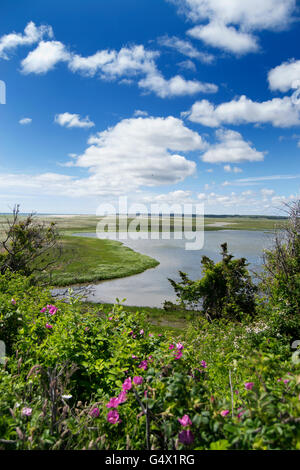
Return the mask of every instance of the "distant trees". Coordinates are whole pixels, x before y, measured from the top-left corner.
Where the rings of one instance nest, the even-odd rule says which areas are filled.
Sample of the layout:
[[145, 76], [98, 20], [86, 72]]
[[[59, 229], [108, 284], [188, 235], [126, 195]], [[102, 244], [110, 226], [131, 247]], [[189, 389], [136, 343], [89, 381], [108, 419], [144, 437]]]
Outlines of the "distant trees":
[[34, 214], [31, 214], [25, 217], [20, 217], [19, 205], [16, 205], [13, 210], [12, 217], [7, 219], [7, 226], [3, 234], [0, 239], [0, 273], [3, 274], [7, 271], [19, 272], [27, 277], [36, 272], [41, 272], [46, 270], [52, 265], [56, 263], [61, 253], [61, 245], [59, 241], [60, 237], [57, 229], [54, 223], [46, 224], [35, 219]]
[[222, 318], [235, 319], [239, 320], [248, 315], [252, 317], [255, 315], [255, 293], [258, 289], [253, 283], [250, 275], [247, 269], [247, 263], [245, 258], [233, 259], [233, 255], [228, 253], [227, 243], [221, 244], [222, 252], [222, 260], [216, 263], [206, 256], [202, 256], [203, 276], [201, 279], [194, 281], [190, 280], [185, 272], [179, 272], [181, 279], [178, 283], [170, 279], [169, 280], [176, 293], [180, 303], [185, 308], [192, 309], [196, 309], [200, 308], [209, 320]]

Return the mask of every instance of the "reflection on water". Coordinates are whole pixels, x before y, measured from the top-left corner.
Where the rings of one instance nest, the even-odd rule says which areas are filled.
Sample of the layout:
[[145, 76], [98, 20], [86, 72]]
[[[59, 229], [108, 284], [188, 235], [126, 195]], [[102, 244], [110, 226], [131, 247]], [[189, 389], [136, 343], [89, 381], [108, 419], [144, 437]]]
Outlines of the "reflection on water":
[[[124, 278], [101, 282], [93, 285], [94, 289], [94, 295], [87, 299], [93, 302], [101, 302], [114, 303], [116, 298], [122, 299], [126, 298], [125, 305], [161, 307], [165, 300], [175, 301], [176, 297], [173, 289], [168, 281], [168, 277], [179, 281], [178, 270], [188, 273], [190, 279], [198, 279], [201, 275], [201, 259], [204, 254], [216, 261], [220, 261], [221, 243], [227, 242], [229, 251], [236, 257], [245, 257], [250, 264], [249, 269], [259, 270], [262, 262], [262, 250], [271, 245], [271, 234], [259, 231], [240, 231], [223, 230], [219, 231], [205, 231], [204, 246], [201, 250], [193, 251], [185, 251], [186, 240], [130, 240], [124, 240], [124, 244], [138, 252], [151, 256], [161, 263], [156, 268], [150, 269], [140, 274]], [[116, 233], [106, 233], [105, 238], [116, 240]], [[83, 236], [96, 237], [96, 233], [80, 233], [75, 236]]]

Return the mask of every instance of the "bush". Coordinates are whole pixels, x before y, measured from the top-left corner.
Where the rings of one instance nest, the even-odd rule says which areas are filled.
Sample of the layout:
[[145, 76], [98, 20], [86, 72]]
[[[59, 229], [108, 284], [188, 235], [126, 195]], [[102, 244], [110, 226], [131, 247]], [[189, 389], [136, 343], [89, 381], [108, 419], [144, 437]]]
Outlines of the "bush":
[[214, 320], [210, 322], [200, 317], [178, 338], [173, 338], [164, 333], [154, 335], [142, 312], [128, 313], [124, 307], [117, 305], [107, 315], [98, 307], [83, 314], [81, 302], [70, 297], [69, 302], [56, 301], [54, 306], [48, 292], [36, 287], [29, 287], [20, 275], [0, 276], [0, 302], [6, 313], [11, 307], [11, 299], [21, 321], [12, 327], [10, 352], [5, 363], [0, 366], [0, 447], [7, 449], [104, 449], [125, 450], [158, 449], [162, 450], [185, 449], [300, 449], [299, 412], [299, 365], [292, 362], [289, 343], [284, 336], [272, 337], [269, 327], [260, 320], [245, 324]]
[[169, 278], [169, 280], [174, 289], [181, 304], [186, 308], [196, 309], [200, 307], [206, 317], [210, 320], [223, 318], [240, 320], [248, 316], [253, 317], [255, 314], [255, 293], [257, 289], [253, 283], [247, 269], [247, 263], [245, 258], [233, 260], [233, 256], [228, 254], [227, 243], [221, 244], [222, 252], [222, 261], [216, 264], [209, 258], [203, 255], [201, 263], [203, 267], [203, 278], [192, 282], [188, 277], [186, 273], [180, 272], [181, 282], [177, 283]]

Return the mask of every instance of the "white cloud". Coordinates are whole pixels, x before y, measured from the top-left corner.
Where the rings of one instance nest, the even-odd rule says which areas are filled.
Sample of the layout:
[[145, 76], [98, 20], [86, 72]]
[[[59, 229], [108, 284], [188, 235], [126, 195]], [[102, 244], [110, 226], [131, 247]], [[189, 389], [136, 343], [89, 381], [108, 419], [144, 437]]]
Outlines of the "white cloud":
[[[248, 52], [252, 52], [257, 49], [257, 39], [252, 33], [256, 31], [269, 30], [281, 30], [287, 27], [292, 20], [292, 16], [296, 6], [296, 0], [196, 0], [168, 0], [176, 4], [181, 12], [194, 22], [202, 25], [191, 30], [190, 33], [209, 44], [234, 53], [240, 54]], [[221, 37], [222, 33], [224, 37], [223, 42]], [[204, 21], [209, 22], [203, 26]]]
[[216, 137], [220, 142], [211, 146], [202, 156], [202, 161], [212, 163], [229, 162], [261, 161], [264, 159], [264, 153], [258, 151], [254, 148], [248, 142], [244, 141], [240, 133], [230, 130], [218, 130], [216, 133]]
[[189, 60], [185, 60], [185, 61], [180, 62], [177, 64], [181, 69], [190, 70], [194, 72], [196, 72], [196, 67], [193, 61]]
[[223, 49], [226, 51], [232, 52], [238, 55], [242, 55], [250, 52], [254, 52], [258, 50], [258, 46], [257, 39], [251, 34], [238, 31], [232, 26], [228, 26], [214, 21], [204, 26], [196, 26], [188, 31], [189, 35], [196, 39], [200, 39], [210, 46]]
[[242, 171], [242, 169], [238, 167], [231, 167], [231, 165], [225, 165], [224, 167], [224, 171], [227, 172], [241, 173]]
[[162, 98], [176, 96], [191, 95], [199, 92], [208, 93], [214, 93], [219, 89], [216, 85], [209, 83], [204, 83], [194, 80], [186, 80], [182, 77], [178, 75], [166, 80], [156, 66], [155, 59], [159, 56], [159, 52], [145, 49], [143, 45], [134, 45], [130, 47], [123, 47], [119, 51], [113, 50], [106, 50], [98, 51], [93, 55], [86, 57], [69, 52], [64, 44], [58, 41], [41, 41], [35, 50], [31, 51], [28, 55], [21, 63], [21, 69], [23, 73], [27, 74], [31, 73], [40, 74], [46, 73], [51, 70], [60, 62], [67, 62], [70, 70], [74, 73], [79, 73], [91, 77], [96, 76], [101, 79], [112, 81], [119, 80], [119, 83], [131, 84], [134, 77], [139, 77], [138, 86], [144, 90], [153, 92]]
[[184, 126], [182, 121], [170, 116], [166, 118], [149, 118], [126, 119], [121, 121], [115, 126], [90, 138], [89, 145], [84, 154], [78, 157], [77, 162], [78, 166], [89, 168], [103, 184], [118, 187], [136, 187], [144, 185], [151, 186], [168, 183], [175, 183], [183, 180], [194, 173], [196, 166], [195, 162], [188, 160], [183, 156], [176, 153], [177, 151], [186, 152], [203, 149], [206, 145], [200, 135]]
[[31, 118], [23, 118], [19, 120], [19, 124], [23, 125], [27, 125], [31, 124], [32, 120]]
[[218, 87], [213, 84], [200, 82], [196, 80], [186, 80], [179, 75], [175, 76], [168, 80], [163, 77], [157, 70], [153, 73], [149, 74], [143, 79], [139, 81], [138, 86], [147, 90], [155, 92], [159, 97], [164, 98], [168, 97], [177, 96], [192, 95], [200, 92], [205, 93], [215, 93], [218, 91]]
[[0, 38], [0, 58], [5, 59], [9, 58], [7, 54], [9, 52], [13, 52], [17, 47], [22, 46], [28, 46], [38, 42], [44, 37], [47, 36], [51, 38], [53, 37], [53, 32], [51, 26], [44, 25], [37, 27], [34, 22], [29, 22], [25, 28], [23, 35], [15, 32], [5, 35]]
[[95, 126], [95, 124], [91, 121], [90, 120], [88, 116], [84, 118], [81, 118], [79, 114], [73, 114], [66, 112], [65, 113], [59, 114], [55, 116], [55, 122], [61, 126], [63, 126], [69, 128], [90, 128]]
[[257, 177], [240, 178], [230, 182], [231, 183], [227, 182], [228, 184], [226, 185], [256, 185], [261, 183], [265, 181], [287, 180], [297, 179], [300, 178], [300, 174], [295, 174], [293, 175], [269, 175]]
[[31, 51], [25, 59], [21, 63], [21, 69], [24, 74], [34, 73], [37, 74], [42, 74], [46, 73], [54, 68], [57, 63], [62, 62], [66, 62], [70, 59], [70, 55], [63, 44], [58, 41], [41, 41], [35, 50]]
[[262, 189], [260, 190], [262, 191], [260, 191], [264, 199], [268, 198], [269, 197], [274, 195], [275, 193], [275, 191], [270, 189], [264, 189], [266, 188]]
[[134, 117], [144, 117], [148, 116], [148, 112], [147, 111], [139, 110], [135, 110], [134, 113]]
[[261, 123], [259, 124], [269, 123], [276, 127], [288, 127], [300, 124], [300, 104], [294, 101], [291, 97], [277, 98], [268, 101], [260, 102], [255, 102], [245, 96], [241, 96], [240, 98], [215, 106], [207, 100], [196, 101], [188, 112], [181, 114], [191, 121], [210, 127], [218, 127], [223, 124], [236, 124]]
[[52, 173], [37, 175], [0, 175], [0, 186], [4, 189], [13, 189], [17, 187], [20, 192], [39, 194], [51, 194], [71, 196], [106, 195], [119, 195], [134, 191], [143, 186], [153, 187], [165, 184], [172, 184], [180, 182], [189, 176], [193, 175], [196, 169], [196, 163], [178, 152], [184, 153], [205, 148], [206, 144], [199, 134], [185, 127], [183, 121], [170, 116], [166, 118], [147, 118], [127, 119], [120, 121], [117, 125], [97, 134], [89, 139], [87, 148], [83, 154], [78, 156], [72, 154], [72, 164], [88, 170], [88, 176], [81, 178], [67, 175]]
[[283, 92], [286, 92], [291, 89], [296, 89], [300, 88], [300, 60], [291, 59], [291, 60], [280, 65], [274, 68], [269, 72], [268, 77], [269, 85], [271, 90], [279, 90]]
[[159, 38], [158, 41], [160, 45], [177, 50], [180, 53], [192, 59], [196, 59], [204, 63], [211, 64], [215, 59], [213, 55], [205, 52], [200, 51], [194, 47], [190, 41], [183, 40], [175, 36], [170, 37], [167, 35]]

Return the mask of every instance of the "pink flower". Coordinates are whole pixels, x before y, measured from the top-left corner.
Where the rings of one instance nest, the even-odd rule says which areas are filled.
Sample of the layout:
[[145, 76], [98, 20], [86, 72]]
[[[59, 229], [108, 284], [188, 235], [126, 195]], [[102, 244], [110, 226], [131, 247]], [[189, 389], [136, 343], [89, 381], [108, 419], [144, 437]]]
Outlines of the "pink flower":
[[118, 396], [118, 398], [119, 404], [120, 404], [125, 402], [127, 398], [127, 394], [126, 391], [123, 390], [123, 392], [122, 390]]
[[13, 297], [11, 300], [11, 303], [14, 305], [16, 305], [16, 301]]
[[129, 390], [133, 387], [132, 386], [131, 378], [127, 378], [122, 385], [122, 389], [125, 391]]
[[179, 423], [184, 427], [192, 425], [192, 422], [188, 415], [184, 415], [182, 418], [178, 418]]
[[180, 432], [178, 438], [179, 436], [179, 441], [183, 444], [188, 445], [192, 444], [194, 440], [194, 436], [192, 432], [189, 430], [184, 430]]
[[120, 418], [119, 417], [119, 413], [117, 411], [113, 410], [113, 411], [108, 412], [107, 419], [108, 422], [112, 424], [115, 424], [121, 422]]
[[183, 353], [182, 353], [181, 349], [180, 351], [178, 351], [175, 357], [175, 360], [177, 360], [181, 358]]
[[183, 350], [184, 348], [185, 347], [181, 344], [183, 343], [178, 343], [176, 346], [179, 351]]
[[98, 418], [100, 414], [100, 411], [98, 407], [94, 407], [89, 413], [90, 416], [94, 418]]
[[203, 368], [207, 368], [207, 363], [203, 360], [202, 359], [201, 363], [200, 363]]
[[113, 317], [108, 317], [109, 322], [110, 321], [113, 320]]
[[162, 335], [163, 334], [158, 334], [158, 337], [161, 337]]
[[109, 402], [107, 403], [106, 407], [109, 408], [117, 408], [119, 406], [120, 402], [119, 398], [113, 397], [115, 398], [111, 398]]
[[210, 399], [211, 403], [213, 403], [215, 399], [214, 400], [214, 396], [211, 396]]
[[51, 324], [47, 323], [46, 323], [45, 327], [48, 329], [52, 329], [53, 327]]
[[47, 309], [46, 307], [45, 307], [41, 309], [40, 312], [41, 313], [45, 313]]
[[133, 331], [130, 331], [129, 334], [131, 337], [133, 335]]
[[[147, 398], [148, 396], [148, 392], [146, 389], [144, 392], [144, 397]], [[299, 396], [299, 401], [300, 399], [300, 394]]]
[[55, 314], [58, 310], [58, 308], [54, 306], [51, 306], [49, 309], [49, 313], [51, 316]]
[[154, 335], [151, 333], [149, 333], [149, 337], [153, 337]]
[[144, 370], [147, 370], [148, 364], [147, 360], [142, 361], [139, 365], [138, 368], [140, 368]]
[[238, 414], [237, 416], [239, 420], [245, 412], [244, 410], [240, 409], [237, 411], [241, 410]]
[[285, 384], [289, 383], [289, 379], [286, 379], [283, 381], [284, 383]]
[[226, 417], [229, 413], [231, 411], [227, 410], [222, 410], [220, 413], [222, 417]]
[[175, 345], [171, 344], [169, 346], [169, 350], [171, 350], [175, 349]]
[[144, 330], [142, 328], [139, 333], [141, 334], [139, 335], [144, 335]]
[[132, 355], [132, 359], [137, 359], [138, 357], [134, 355]]
[[153, 357], [151, 354], [148, 358], [149, 361], [153, 361]]
[[133, 379], [134, 384], [137, 385], [141, 385], [143, 382], [143, 377], [139, 376], [135, 376]]
[[32, 412], [32, 408], [26, 407], [25, 406], [22, 410], [21, 414], [23, 415], [21, 416], [31, 416]]
[[254, 383], [252, 382], [246, 382], [245, 385], [245, 389], [248, 390], [252, 390], [252, 389], [254, 385]]

